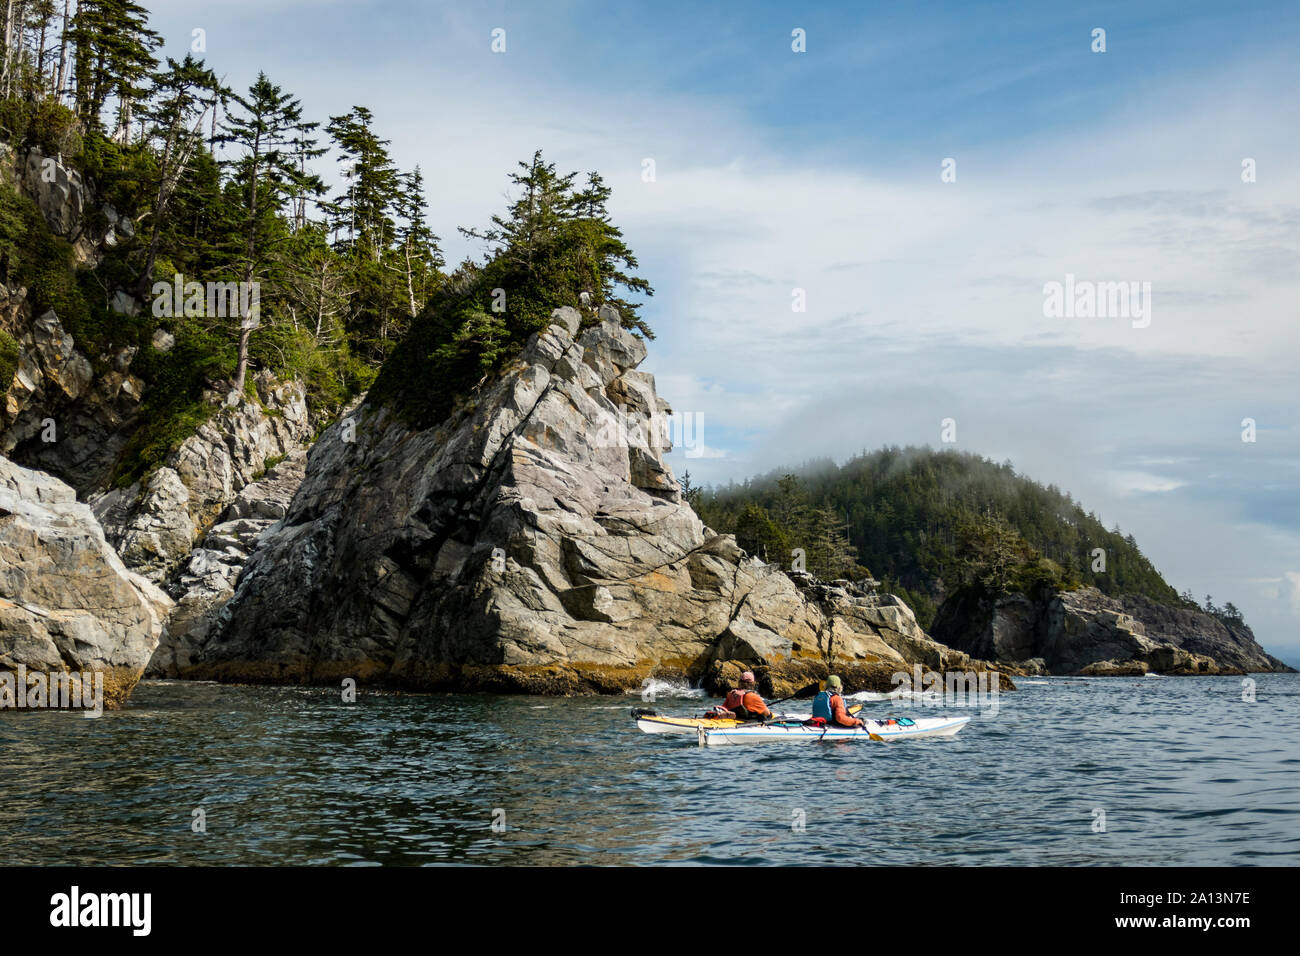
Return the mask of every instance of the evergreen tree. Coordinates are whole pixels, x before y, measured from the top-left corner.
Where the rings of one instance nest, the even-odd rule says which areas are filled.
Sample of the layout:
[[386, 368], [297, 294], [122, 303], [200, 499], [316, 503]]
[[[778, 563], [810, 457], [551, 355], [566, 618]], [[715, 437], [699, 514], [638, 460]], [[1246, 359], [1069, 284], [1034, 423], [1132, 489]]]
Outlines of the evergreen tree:
[[[488, 228], [462, 228], [461, 232], [484, 243], [487, 252], [481, 263], [465, 262], [435, 292], [429, 305], [380, 373], [371, 394], [376, 398], [395, 402], [422, 421], [436, 420], [448, 412], [455, 400], [547, 324], [555, 307], [577, 305], [583, 292], [607, 290], [631, 278], [621, 269], [634, 262], [604, 210], [608, 192], [598, 178], [580, 193], [575, 187], [576, 173], [562, 174], [537, 151], [529, 161], [521, 162], [510, 178], [512, 197], [505, 211], [491, 217]], [[629, 323], [648, 334], [649, 330], [635, 318]]]
[[548, 252], [558, 243], [561, 225], [572, 216], [574, 201], [572, 190], [576, 173], [559, 175], [554, 164], [544, 162], [541, 150], [537, 150], [530, 162], [518, 161], [519, 171], [510, 174], [510, 181], [520, 194], [510, 205], [505, 215], [497, 214], [491, 217], [491, 228], [480, 230], [462, 227], [460, 231], [467, 236], [483, 241], [501, 259], [531, 280], [544, 265]]
[[867, 576], [866, 569], [859, 569], [857, 561], [857, 549], [850, 544], [847, 535], [847, 522], [832, 508], [817, 508], [808, 513], [803, 533], [808, 543], [808, 566], [810, 571], [819, 577], [828, 579]]
[[490, 227], [482, 230], [462, 228], [461, 233], [484, 242], [489, 249], [490, 271], [515, 305], [509, 307], [513, 327], [530, 332], [545, 325], [553, 308], [576, 303], [584, 291], [597, 303], [606, 302], [622, 309], [623, 324], [651, 338], [653, 333], [636, 313], [636, 307], [615, 295], [618, 286], [652, 295], [649, 283], [624, 271], [636, 267], [636, 259], [622, 239], [621, 231], [611, 224], [606, 206], [611, 191], [597, 174], [590, 174], [585, 189], [576, 190], [577, 172], [559, 174], [554, 163], [547, 163], [539, 149], [529, 161], [521, 161], [510, 179], [516, 195], [504, 214], [493, 215]]
[[987, 513], [967, 519], [957, 530], [957, 579], [962, 585], [978, 587], [987, 593], [998, 594], [1006, 592], [1010, 587], [1015, 571], [1026, 562], [1038, 557], [1034, 551], [1008, 522], [999, 515]]
[[293, 325], [308, 330], [318, 346], [336, 351], [344, 347], [346, 338], [343, 320], [348, 304], [346, 261], [330, 248], [324, 224], [310, 224], [296, 231], [281, 251], [287, 260], [282, 269], [286, 282], [285, 308]]
[[159, 244], [159, 256], [165, 256], [170, 271], [155, 270], [155, 280], [169, 278], [172, 272], [193, 276], [224, 276], [231, 273], [230, 249], [237, 245], [236, 207], [229, 200], [224, 191], [220, 165], [215, 157], [200, 143], [196, 147], [185, 174], [177, 183], [163, 223]]
[[689, 470], [685, 470], [679, 481], [679, 486], [682, 498], [692, 509], [695, 509], [701, 497], [701, 489], [693, 484]]
[[[371, 361], [381, 364], [409, 326], [413, 301], [420, 306], [418, 286], [426, 291], [431, 282], [421, 262], [434, 263], [435, 253], [419, 244], [432, 236], [423, 225], [423, 197], [398, 171], [388, 151], [389, 142], [375, 134], [373, 113], [365, 107], [355, 106], [347, 114], [331, 117], [328, 131], [339, 154], [348, 187], [329, 204], [336, 249], [347, 258], [350, 284], [354, 291], [344, 319], [350, 337]], [[407, 216], [402, 235], [393, 217], [400, 214]], [[403, 239], [409, 239], [411, 259], [408, 263]]]
[[430, 291], [430, 284], [436, 277], [444, 262], [438, 244], [438, 238], [427, 225], [424, 208], [425, 202], [423, 178], [420, 167], [416, 166], [413, 171], [400, 177], [400, 189], [396, 198], [396, 212], [399, 218], [397, 234], [401, 270], [405, 280], [410, 318], [414, 319]]
[[[258, 280], [274, 230], [273, 218], [288, 199], [320, 190], [319, 177], [303, 171], [299, 158], [312, 141], [311, 134], [318, 124], [304, 122], [300, 102], [269, 80], [265, 73], [260, 73], [245, 96], [231, 96], [241, 110], [229, 114], [216, 141], [234, 147], [235, 157], [226, 161], [243, 200], [240, 221], [243, 243], [240, 274], [243, 281], [250, 284]], [[248, 362], [250, 337], [260, 321], [247, 307], [241, 316], [237, 364], [233, 387], [235, 394], [243, 391]]]
[[159, 35], [148, 27], [148, 11], [133, 0], [79, 0], [76, 14], [72, 22], [71, 38], [75, 46], [74, 69], [77, 111], [87, 129], [99, 129], [103, 110], [110, 94], [117, 97], [116, 137], [128, 139], [134, 105], [145, 95], [145, 82], [156, 67], [153, 51], [162, 43]]
[[286, 193], [293, 206], [293, 227], [295, 231], [305, 228], [308, 223], [307, 209], [309, 201], [318, 201], [324, 192], [324, 184], [318, 177], [310, 173], [308, 163], [325, 155], [327, 149], [318, 145], [313, 133], [319, 128], [319, 123], [305, 123], [299, 125], [296, 137], [289, 152], [292, 162], [296, 164], [298, 176], [287, 186]]
[[205, 116], [228, 91], [224, 90], [214, 74], [200, 62], [187, 55], [183, 63], [167, 58], [167, 68], [154, 75], [151, 101], [141, 114], [152, 126], [147, 138], [157, 144], [156, 182], [151, 219], [150, 239], [136, 294], [143, 298], [154, 281], [154, 268], [165, 229], [173, 196], [189, 170], [194, 156], [202, 147], [201, 127]]
[[399, 193], [400, 179], [388, 151], [389, 141], [378, 137], [373, 128], [373, 114], [365, 107], [355, 106], [348, 113], [330, 118], [327, 130], [339, 152], [348, 186], [332, 203], [336, 232], [346, 228], [346, 238], [338, 237], [338, 244], [377, 263], [394, 238], [395, 228], [390, 214]]
[[635, 329], [648, 339], [655, 335], [638, 313], [638, 305], [616, 295], [616, 289], [620, 287], [648, 296], [653, 296], [653, 290], [648, 281], [629, 272], [638, 267], [638, 260], [623, 239], [622, 231], [613, 225], [607, 206], [612, 191], [598, 173], [592, 172], [588, 176], [585, 188], [575, 196], [576, 232], [578, 279], [593, 294], [593, 305], [610, 304], [619, 310], [624, 326]]
[[748, 553], [757, 557], [765, 562], [786, 565], [790, 558], [790, 547], [786, 536], [762, 506], [751, 502], [744, 507], [736, 521], [734, 531], [738, 545]]

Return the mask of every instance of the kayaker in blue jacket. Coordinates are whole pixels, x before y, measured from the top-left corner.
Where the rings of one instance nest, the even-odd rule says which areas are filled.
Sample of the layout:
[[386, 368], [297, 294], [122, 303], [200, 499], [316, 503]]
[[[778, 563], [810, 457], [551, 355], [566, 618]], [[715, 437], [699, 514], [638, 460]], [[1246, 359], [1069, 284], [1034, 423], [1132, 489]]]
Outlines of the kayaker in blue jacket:
[[822, 719], [829, 723], [845, 727], [864, 727], [864, 721], [849, 714], [842, 698], [842, 680], [836, 675], [830, 675], [826, 681], [826, 687], [814, 699], [812, 707], [812, 717]]

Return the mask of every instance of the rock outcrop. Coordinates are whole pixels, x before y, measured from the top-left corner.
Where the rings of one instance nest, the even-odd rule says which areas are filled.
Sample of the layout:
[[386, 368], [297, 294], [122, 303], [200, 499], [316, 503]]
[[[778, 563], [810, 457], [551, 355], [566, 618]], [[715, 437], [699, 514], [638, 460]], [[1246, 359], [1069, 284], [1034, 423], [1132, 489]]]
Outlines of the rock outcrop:
[[1024, 667], [1029, 673], [1119, 675], [1154, 673], [1179, 674], [1212, 674], [1286, 670], [1285, 665], [1262, 650], [1248, 627], [1193, 608], [1171, 608], [1137, 595], [1110, 597], [1091, 587], [1069, 591], [1049, 592], [1032, 599], [1018, 592], [992, 599], [967, 593], [952, 596], [941, 608], [933, 629], [935, 637], [954, 648], [994, 661]]
[[64, 329], [57, 314], [51, 310], [31, 319], [25, 289], [0, 288], [0, 327], [14, 338], [19, 351], [16, 371], [4, 394], [0, 417], [0, 454], [60, 477], [84, 496], [107, 483], [115, 462], [127, 440], [142, 398], [143, 382], [128, 370], [136, 349], [127, 347], [102, 357], [104, 370], [96, 376], [90, 359], [75, 347], [72, 336]]
[[121, 216], [110, 204], [96, 204], [95, 191], [83, 179], [79, 172], [63, 163], [61, 156], [48, 156], [36, 147], [16, 151], [7, 144], [0, 144], [0, 175], [35, 202], [51, 231], [70, 243], [77, 260], [81, 264], [97, 264], [103, 249], [135, 236], [134, 223], [127, 217]]
[[21, 664], [30, 672], [103, 672], [106, 706], [120, 705], [138, 681], [159, 640], [171, 599], [148, 581], [129, 572], [106, 541], [88, 506], [77, 501], [73, 489], [54, 478], [0, 458], [0, 670], [14, 672]]
[[535, 336], [505, 373], [482, 385], [439, 427], [416, 429], [379, 404], [367, 404], [327, 430], [309, 454], [305, 478], [283, 520], [263, 533], [226, 606], [176, 662], [176, 672], [189, 678], [326, 683], [348, 677], [420, 688], [449, 687], [560, 693], [637, 687], [648, 675], [703, 678], [724, 663], [762, 666], [771, 685], [790, 672], [852, 664], [976, 667], [968, 656], [930, 641], [901, 600], [793, 579], [743, 552], [731, 536], [711, 533], [683, 500], [665, 456], [669, 405], [656, 395], [653, 377], [637, 370], [646, 346], [622, 327], [617, 312], [603, 307], [598, 324], [581, 332], [577, 310], [557, 309], [550, 326]]
[[[0, 452], [14, 465], [37, 469], [72, 486], [77, 498], [90, 503], [96, 533], [111, 544], [134, 581], [171, 606], [158, 584], [179, 599], [158, 664], [165, 672], [191, 627], [202, 629], [229, 596], [242, 562], [261, 533], [282, 515], [302, 473], [301, 459], [318, 423], [310, 417], [301, 383], [281, 383], [267, 372], [254, 376], [255, 394], [226, 405], [223, 394], [209, 393], [213, 416], [171, 454], [164, 465], [130, 488], [111, 488], [113, 475], [140, 418], [145, 383], [130, 371], [140, 349], [168, 352], [177, 345], [173, 334], [156, 328], [149, 342], [117, 347], [104, 354], [85, 354], [54, 310], [35, 311], [26, 288], [0, 285], [0, 390]], [[58, 158], [33, 149], [15, 150], [0, 143], [0, 175], [34, 203], [51, 232], [72, 244], [76, 264], [95, 266], [103, 250], [135, 236], [133, 221], [95, 199], [95, 189]], [[116, 289], [106, 303], [110, 310], [136, 316], [144, 306], [130, 294]], [[139, 673], [133, 658], [120, 680], [124, 687], [134, 682]]]
[[170, 588], [177, 602], [146, 673], [149, 677], [176, 677], [193, 663], [193, 648], [205, 643], [220, 611], [233, 594], [238, 575], [263, 534], [285, 516], [292, 498], [304, 476], [306, 450], [299, 450], [267, 471], [265, 477], [244, 487], [194, 549]]
[[[145, 384], [130, 370], [139, 348], [135, 344], [120, 345], [103, 354], [82, 354], [55, 310], [33, 307], [26, 288], [0, 286], [0, 332], [13, 339], [20, 351], [13, 380], [0, 381], [0, 453], [23, 465], [51, 473], [74, 487], [82, 498], [107, 486], [118, 457], [131, 435]], [[97, 266], [104, 250], [135, 236], [133, 221], [97, 199], [94, 187], [57, 155], [46, 155], [37, 147], [16, 149], [0, 143], [0, 178], [34, 203], [50, 232], [71, 245], [75, 266]], [[115, 311], [137, 314], [142, 304], [123, 290], [114, 290], [105, 304]]]
[[90, 502], [108, 537], [128, 566], [157, 583], [164, 582], [186, 563], [198, 539], [236, 499], [242, 489], [260, 479], [269, 467], [302, 449], [311, 435], [311, 423], [301, 383], [281, 383], [265, 371], [254, 378], [258, 399], [243, 398], [236, 406], [223, 406], [169, 456], [165, 464], [140, 483], [91, 496]]

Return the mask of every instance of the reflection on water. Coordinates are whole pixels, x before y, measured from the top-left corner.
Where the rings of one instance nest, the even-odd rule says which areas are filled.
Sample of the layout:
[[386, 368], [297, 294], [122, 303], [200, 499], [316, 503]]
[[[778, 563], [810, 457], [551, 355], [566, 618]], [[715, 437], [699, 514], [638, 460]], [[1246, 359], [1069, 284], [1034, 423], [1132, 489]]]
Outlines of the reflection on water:
[[[1241, 702], [1240, 678], [1037, 680], [1001, 698], [997, 719], [980, 716], [955, 738], [882, 744], [844, 742], [699, 749], [691, 739], [640, 735], [627, 716], [640, 697], [567, 699], [363, 693], [349, 706], [336, 691], [166, 682], [141, 684], [127, 709], [91, 721], [70, 713], [0, 713], [0, 831], [12, 863], [299, 864], [940, 863], [1192, 865], [1300, 864], [1300, 675], [1258, 675], [1257, 703]], [[700, 700], [660, 700], [654, 705], [663, 713], [699, 710]], [[869, 714], [916, 713], [886, 700], [867, 704]], [[206, 833], [190, 829], [197, 808], [206, 815]], [[1105, 811], [1106, 831], [1092, 832], [1097, 809]]]

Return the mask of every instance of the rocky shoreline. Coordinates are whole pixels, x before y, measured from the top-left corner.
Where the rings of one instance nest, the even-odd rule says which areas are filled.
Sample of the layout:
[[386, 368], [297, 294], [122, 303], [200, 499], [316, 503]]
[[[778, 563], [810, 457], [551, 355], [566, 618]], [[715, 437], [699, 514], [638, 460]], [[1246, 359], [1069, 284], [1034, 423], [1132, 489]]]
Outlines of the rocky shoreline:
[[148, 579], [129, 571], [106, 540], [88, 505], [77, 501], [73, 489], [49, 475], [22, 468], [0, 457], [0, 671], [15, 672], [22, 666], [30, 673], [104, 673], [104, 706], [116, 707], [125, 701], [142, 675], [158, 643], [173, 602]]
[[1195, 608], [1167, 607], [1140, 595], [1109, 597], [1093, 587], [1064, 591], [1050, 591], [1031, 597], [1020, 593], [992, 596], [970, 593], [955, 595], [943, 604], [932, 629], [935, 638], [959, 649], [1017, 668], [1028, 674], [1074, 674], [1088, 676], [1140, 676], [1151, 672], [1170, 675], [1216, 675], [1291, 671], [1286, 664], [1265, 652], [1245, 623], [1228, 621]]
[[[930, 636], [901, 599], [843, 581], [825, 582], [761, 562], [698, 520], [665, 462], [668, 406], [639, 366], [646, 349], [609, 308], [587, 322], [576, 309], [560, 309], [505, 374], [480, 385], [444, 424], [414, 428], [385, 407], [362, 402], [310, 443], [311, 421], [300, 386], [259, 375], [256, 399], [223, 408], [153, 474], [129, 488], [91, 493], [89, 506], [57, 479], [4, 460], [8, 499], [0, 523], [0, 549], [9, 540], [0, 611], [0, 667], [107, 669], [111, 676], [110, 706], [123, 702], [140, 676], [260, 683], [336, 684], [343, 680], [402, 689], [571, 695], [635, 691], [651, 679], [689, 681], [715, 693], [732, 684], [742, 668], [756, 670], [763, 693], [781, 698], [835, 670], [851, 690], [894, 690], [900, 671], [998, 673], [1001, 690], [1022, 674], [1219, 674], [1282, 668], [1248, 634], [1185, 612], [1083, 589], [1031, 600], [1021, 595], [947, 602]], [[23, 539], [48, 545], [51, 582], [92, 562], [105, 589], [69, 588], [65, 601], [84, 623], [74, 626], [37, 613], [55, 590], [24, 571]], [[72, 652], [66, 635], [95, 621], [94, 652]], [[71, 525], [82, 545], [70, 548], [49, 530]]]
[[580, 312], [562, 308], [503, 376], [480, 387], [445, 424], [415, 429], [384, 408], [365, 405], [326, 431], [308, 455], [305, 477], [284, 518], [261, 539], [227, 604], [207, 630], [182, 637], [174, 676], [219, 680], [329, 683], [348, 677], [415, 689], [464, 689], [535, 693], [604, 693], [639, 688], [647, 678], [707, 681], [720, 665], [760, 667], [774, 688], [821, 667], [883, 664], [896, 669], [917, 661], [936, 668], [979, 668], [969, 656], [929, 640], [904, 603], [889, 595], [867, 595], [796, 579], [745, 554], [731, 536], [712, 533], [691, 511], [665, 461], [668, 404], [658, 397], [652, 377], [637, 370], [646, 350], [609, 308], [584, 330]]
[[[335, 684], [343, 679], [407, 689], [559, 694], [610, 693], [640, 688], [647, 679], [687, 680], [717, 691], [751, 668], [768, 694], [781, 697], [835, 669], [851, 690], [892, 690], [891, 676], [917, 664], [930, 671], [1111, 674], [1166, 673], [1207, 674], [1284, 669], [1257, 646], [1248, 629], [1136, 598], [1112, 599], [1086, 589], [1034, 600], [1013, 594], [991, 602], [948, 601], [929, 635], [900, 598], [767, 565], [700, 522], [666, 462], [671, 409], [641, 366], [647, 348], [612, 309], [558, 309], [503, 373], [481, 383], [438, 426], [417, 428], [380, 403], [360, 402], [322, 432], [301, 383], [258, 373], [251, 393], [231, 402], [213, 386], [208, 419], [158, 467], [129, 487], [112, 487], [114, 464], [139, 420], [144, 383], [130, 371], [140, 347], [168, 351], [172, 337], [159, 328], [151, 342], [92, 357], [81, 353], [54, 310], [35, 315], [24, 288], [0, 287], [0, 330], [12, 341], [14, 365], [0, 420], [0, 669], [104, 671], [110, 706], [123, 702], [141, 675], [254, 682]], [[53, 180], [30, 174], [46, 157], [0, 150], [0, 172], [35, 201], [51, 230], [73, 244], [78, 263], [92, 264], [131, 227], [58, 161]], [[119, 292], [109, 307], [135, 314], [141, 303]], [[93, 233], [85, 226], [93, 209], [109, 226]]]

